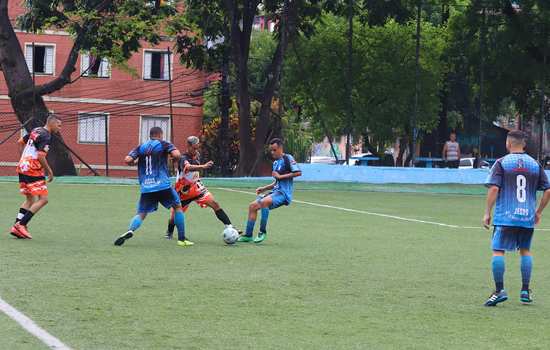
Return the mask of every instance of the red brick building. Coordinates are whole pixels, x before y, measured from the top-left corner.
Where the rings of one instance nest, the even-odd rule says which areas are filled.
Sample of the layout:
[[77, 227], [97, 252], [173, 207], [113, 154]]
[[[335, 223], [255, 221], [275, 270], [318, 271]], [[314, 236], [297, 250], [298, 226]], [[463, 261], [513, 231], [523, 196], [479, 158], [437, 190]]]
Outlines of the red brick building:
[[[183, 148], [186, 136], [200, 133], [202, 121], [202, 93], [207, 77], [204, 73], [179, 65], [179, 55], [167, 53], [174, 43], [167, 39], [156, 47], [144, 43], [142, 49], [131, 57], [127, 64], [134, 72], [124, 71], [111, 66], [107, 59], [95, 58], [83, 52], [79, 57], [73, 79], [81, 77], [59, 91], [43, 97], [49, 109], [61, 117], [64, 123], [62, 134], [67, 145], [100, 173], [105, 173], [107, 155], [110, 176], [135, 176], [133, 169], [124, 165], [122, 161], [129, 150], [148, 138], [148, 131], [153, 126], [161, 126], [165, 131], [165, 138], [173, 140], [178, 148]], [[42, 34], [32, 34], [19, 31], [17, 35], [31, 72], [34, 68], [36, 84], [42, 84], [54, 78], [62, 70], [73, 43], [68, 33], [48, 31]], [[14, 175], [14, 165], [19, 157], [19, 149], [15, 143], [19, 135], [15, 136], [0, 147], [0, 175]], [[0, 127], [18, 123], [9, 100], [4, 78], [0, 71]], [[18, 2], [10, 2], [9, 14], [14, 20], [23, 10]], [[91, 174], [76, 157], [72, 157], [81, 175]], [[172, 121], [170, 111], [170, 96], [169, 91], [170, 77], [172, 81]], [[1, 132], [2, 139], [6, 134]]]

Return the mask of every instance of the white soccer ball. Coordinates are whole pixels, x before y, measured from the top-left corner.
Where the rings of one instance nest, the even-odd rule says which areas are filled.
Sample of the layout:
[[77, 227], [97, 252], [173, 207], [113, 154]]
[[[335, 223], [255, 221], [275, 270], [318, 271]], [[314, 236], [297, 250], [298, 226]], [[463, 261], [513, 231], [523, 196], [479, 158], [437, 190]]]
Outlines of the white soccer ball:
[[234, 228], [230, 226], [229, 226], [224, 229], [224, 230], [222, 234], [223, 239], [225, 243], [230, 245], [235, 243], [238, 239], [239, 235], [238, 231]]

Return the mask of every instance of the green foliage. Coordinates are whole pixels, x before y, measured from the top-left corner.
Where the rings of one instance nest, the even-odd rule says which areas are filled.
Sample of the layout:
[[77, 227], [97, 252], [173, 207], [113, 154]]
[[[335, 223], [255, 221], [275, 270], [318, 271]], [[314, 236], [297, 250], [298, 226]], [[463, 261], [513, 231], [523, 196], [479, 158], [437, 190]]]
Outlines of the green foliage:
[[19, 18], [18, 23], [22, 29], [39, 32], [48, 29], [55, 29], [69, 32], [79, 44], [81, 50], [90, 51], [96, 55], [110, 58], [115, 65], [124, 65], [133, 53], [138, 51], [144, 41], [156, 44], [161, 40], [161, 32], [163, 24], [172, 16], [176, 14], [176, 8], [165, 4], [155, 9], [154, 1], [140, 0], [108, 1], [98, 0], [73, 1], [45, 0], [27, 1], [27, 12]]
[[[354, 25], [353, 70], [353, 131], [357, 136], [367, 130], [377, 135], [378, 139], [393, 140], [394, 134], [406, 132], [413, 109], [415, 86], [415, 43], [414, 39], [415, 27], [413, 23], [402, 25], [390, 19], [384, 26], [367, 27], [356, 21]], [[323, 18], [323, 24], [318, 26], [317, 33], [308, 40], [300, 40], [288, 61], [287, 70], [284, 75], [284, 90], [286, 95], [302, 106], [302, 113], [319, 128], [322, 121], [332, 133], [337, 135], [343, 133], [346, 122], [347, 94], [346, 96], [347, 43], [346, 39], [347, 27], [345, 19], [326, 14]], [[429, 131], [437, 126], [440, 103], [438, 93], [442, 86], [442, 77], [447, 67], [441, 58], [446, 46], [446, 34], [444, 30], [427, 23], [422, 23], [421, 92], [419, 99], [418, 125], [423, 130]]]

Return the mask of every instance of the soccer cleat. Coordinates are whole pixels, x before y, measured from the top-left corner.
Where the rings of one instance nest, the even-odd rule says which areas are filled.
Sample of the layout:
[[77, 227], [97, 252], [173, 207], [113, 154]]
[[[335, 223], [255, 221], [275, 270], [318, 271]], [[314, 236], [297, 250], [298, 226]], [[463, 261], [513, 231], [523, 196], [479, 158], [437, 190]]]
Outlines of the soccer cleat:
[[506, 301], [508, 298], [508, 296], [504, 289], [499, 292], [495, 292], [488, 298], [484, 305], [490, 307], [495, 306], [499, 303]]
[[267, 234], [266, 232], [259, 232], [258, 237], [254, 239], [254, 243], [259, 243], [263, 242], [266, 238]]
[[529, 304], [533, 302], [533, 300], [531, 297], [531, 290], [522, 290], [520, 294], [520, 301], [524, 304]]
[[11, 230], [10, 229], [10, 234], [19, 238], [26, 239], [32, 239], [32, 237], [28, 231], [27, 230], [26, 226], [23, 225], [18, 222], [19, 223], [14, 224]]
[[192, 242], [186, 239], [182, 241], [178, 240], [177, 245], [181, 247], [186, 247], [195, 245], [194, 244], [194, 242]]
[[166, 233], [164, 237], [167, 239], [170, 240], [173, 238], [173, 233], [167, 232]]
[[253, 237], [249, 236], [245, 236], [247, 235], [244, 236], [240, 236], [237, 241], [238, 242], [247, 243], [252, 242], [254, 241]]
[[133, 237], [133, 231], [130, 230], [128, 231], [116, 239], [114, 243], [115, 246], [122, 246], [125, 242], [127, 240]]

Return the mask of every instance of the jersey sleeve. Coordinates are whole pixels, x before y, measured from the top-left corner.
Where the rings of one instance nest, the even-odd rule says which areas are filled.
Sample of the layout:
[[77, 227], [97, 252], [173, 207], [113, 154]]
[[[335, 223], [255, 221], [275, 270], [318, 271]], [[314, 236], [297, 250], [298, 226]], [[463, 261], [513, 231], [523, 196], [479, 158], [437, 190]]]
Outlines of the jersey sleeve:
[[140, 146], [138, 146], [129, 152], [128, 156], [129, 156], [134, 159], [138, 159], [140, 154]]
[[162, 141], [162, 143], [163, 151], [168, 154], [169, 154], [173, 151], [177, 149], [176, 148], [172, 143], [164, 141]]
[[40, 152], [47, 154], [48, 153], [51, 140], [50, 135], [47, 133], [39, 133], [35, 140], [34, 139], [34, 144], [37, 151]]
[[502, 165], [500, 161], [497, 161], [493, 166], [491, 169], [490, 173], [487, 178], [485, 185], [487, 187], [496, 186], [500, 188], [502, 187], [504, 178], [504, 171]]
[[543, 191], [550, 189], [550, 183], [548, 179], [548, 177], [543, 167], [541, 165], [539, 168], [539, 175], [538, 190]]
[[296, 161], [293, 157], [292, 155], [288, 155], [288, 157], [290, 168], [290, 172], [292, 172], [292, 173], [301, 171]]

